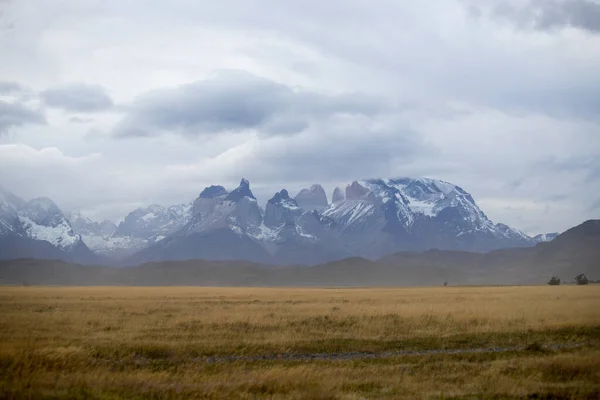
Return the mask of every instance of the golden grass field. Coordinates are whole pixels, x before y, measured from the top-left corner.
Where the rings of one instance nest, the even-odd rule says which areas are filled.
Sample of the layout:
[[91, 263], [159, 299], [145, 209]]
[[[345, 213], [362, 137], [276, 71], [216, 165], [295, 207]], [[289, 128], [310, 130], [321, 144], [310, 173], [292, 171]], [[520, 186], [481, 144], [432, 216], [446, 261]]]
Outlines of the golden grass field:
[[[101, 399], [168, 398], [336, 398], [347, 399], [374, 398], [600, 398], [600, 285], [589, 286], [329, 289], [165, 287], [0, 287], [0, 397], [5, 398], [97, 398]], [[206, 357], [324, 353], [503, 347], [524, 345], [524, 350], [494, 353], [406, 355], [371, 359], [299, 360], [271, 359], [262, 361], [240, 360], [206, 363]], [[578, 347], [551, 350], [539, 346], [562, 343], [583, 343]]]

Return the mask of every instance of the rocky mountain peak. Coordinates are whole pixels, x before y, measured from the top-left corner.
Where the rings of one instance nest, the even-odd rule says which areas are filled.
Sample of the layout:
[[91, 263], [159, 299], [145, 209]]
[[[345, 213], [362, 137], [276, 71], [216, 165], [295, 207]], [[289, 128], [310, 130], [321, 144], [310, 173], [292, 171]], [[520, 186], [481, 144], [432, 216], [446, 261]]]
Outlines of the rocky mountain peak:
[[228, 192], [223, 186], [217, 185], [212, 185], [208, 187], [207, 187], [200, 193], [199, 197], [202, 198], [214, 198], [218, 197], [225, 196], [229, 193]]
[[339, 187], [336, 187], [333, 192], [332, 197], [332, 203], [340, 202], [341, 201], [345, 200], [345, 193], [343, 189]]
[[302, 214], [303, 211], [295, 200], [290, 197], [287, 190], [283, 189], [275, 194], [267, 203], [265, 214], [264, 222], [267, 227], [275, 227], [280, 226], [294, 220], [297, 217]]
[[351, 200], [357, 200], [361, 198], [370, 191], [367, 187], [363, 186], [356, 181], [355, 181], [346, 187], [346, 199]]
[[294, 200], [297, 202], [298, 206], [308, 211], [319, 210], [326, 208], [329, 204], [328, 205], [327, 197], [325, 191], [321, 185], [317, 184], [314, 184], [307, 188], [302, 189], [295, 197]]
[[250, 184], [248, 180], [242, 178], [238, 187], [232, 191], [227, 195], [226, 200], [232, 201], [236, 202], [245, 197], [247, 197], [256, 200], [255, 196], [253, 194], [250, 189]]
[[287, 190], [286, 189], [282, 189], [281, 191], [276, 193], [269, 201], [268, 199], [268, 203], [276, 204], [278, 203], [292, 201], [290, 202], [296, 203], [295, 200], [291, 199]]

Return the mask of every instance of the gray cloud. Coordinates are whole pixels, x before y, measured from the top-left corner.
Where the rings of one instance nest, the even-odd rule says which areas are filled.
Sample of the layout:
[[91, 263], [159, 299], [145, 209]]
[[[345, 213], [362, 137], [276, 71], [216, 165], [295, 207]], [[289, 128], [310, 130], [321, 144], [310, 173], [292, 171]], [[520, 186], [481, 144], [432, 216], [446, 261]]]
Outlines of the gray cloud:
[[0, 81], [0, 94], [13, 94], [20, 93], [28, 91], [28, 89], [24, 86], [16, 82], [2, 81]]
[[11, 103], [0, 100], [0, 135], [7, 133], [11, 128], [27, 124], [46, 124], [46, 119], [39, 111], [33, 110], [22, 104], [18, 103]]
[[74, 123], [89, 123], [94, 121], [94, 119], [92, 118], [86, 118], [75, 116], [70, 118], [69, 117], [69, 122]]
[[507, 18], [521, 27], [529, 27], [540, 30], [548, 30], [561, 29], [567, 27], [571, 27], [580, 29], [595, 33], [600, 33], [600, 3], [588, 0], [533, 0], [524, 7], [517, 8], [510, 3], [505, 1], [497, 5], [494, 11], [495, 16]]
[[290, 87], [246, 73], [234, 71], [222, 71], [213, 78], [169, 89], [157, 90], [141, 95], [129, 109], [128, 114], [116, 126], [113, 133], [117, 137], [138, 136], [151, 136], [166, 132], [175, 132], [187, 135], [195, 135], [251, 129], [257, 129], [262, 133], [268, 135], [293, 134], [305, 130], [312, 120], [324, 119], [337, 114], [373, 115], [383, 110], [383, 105], [379, 100], [358, 94], [348, 94], [333, 96], [294, 91]]
[[67, 111], [82, 112], [94, 112], [107, 110], [113, 107], [113, 101], [107, 94], [105, 89], [99, 85], [93, 85], [78, 83], [74, 83], [57, 86], [46, 90], [40, 94], [47, 106], [62, 109]]
[[[440, 2], [378, 1], [376, 6], [362, 0], [283, 2], [275, 0], [201, 2], [173, 0], [140, 14], [145, 0], [89, 2], [69, 0], [60, 2], [39, 2], [33, 10], [26, 2], [13, 2], [3, 20], [18, 22], [0, 41], [0, 77], [36, 88], [50, 88], [67, 77], [72, 81], [102, 85], [128, 107], [111, 106], [110, 112], [93, 114], [47, 111], [48, 125], [16, 127], [0, 138], [0, 171], [0, 181], [30, 197], [46, 195], [67, 206], [92, 210], [106, 217], [119, 217], [147, 201], [167, 204], [192, 200], [204, 186], [219, 183], [233, 188], [243, 175], [251, 180], [254, 192], [265, 200], [284, 186], [292, 192], [309, 183], [336, 184], [363, 177], [428, 176], [455, 182], [471, 192], [491, 219], [529, 231], [559, 231], [599, 214], [588, 210], [599, 191], [598, 171], [593, 162], [600, 148], [600, 57], [593, 10], [573, 11], [589, 2], [544, 0], [451, 0]], [[2, 94], [2, 99], [34, 110], [40, 100], [35, 92]], [[207, 78], [213, 71], [235, 68], [254, 75]], [[114, 140], [114, 136], [151, 136], [151, 140]], [[537, 163], [557, 155], [566, 163]], [[512, 5], [504, 11], [494, 6], [501, 2]], [[81, 125], [91, 115], [94, 124]], [[78, 159], [96, 153], [98, 158]], [[412, 104], [410, 111], [398, 104]], [[84, 102], [74, 99], [75, 108]], [[367, 93], [376, 99], [353, 93]]]
[[589, 211], [593, 212], [599, 210], [600, 210], [600, 198], [599, 198], [590, 206]]

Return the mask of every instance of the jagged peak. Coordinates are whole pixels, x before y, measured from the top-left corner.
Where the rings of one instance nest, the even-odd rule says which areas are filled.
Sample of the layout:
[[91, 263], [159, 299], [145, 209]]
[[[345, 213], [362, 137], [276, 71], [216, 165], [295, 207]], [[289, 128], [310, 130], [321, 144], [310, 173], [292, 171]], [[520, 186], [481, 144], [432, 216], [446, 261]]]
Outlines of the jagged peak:
[[200, 193], [199, 197], [202, 198], [214, 198], [224, 196], [228, 194], [228, 192], [223, 186], [219, 185], [212, 185], [207, 187]]
[[268, 203], [275, 204], [280, 202], [283, 200], [290, 200], [296, 202], [289, 196], [289, 192], [285, 189], [282, 189], [282, 190], [276, 193], [275, 194], [269, 201], [268, 199]]
[[321, 195], [321, 193], [325, 195], [325, 191], [323, 187], [319, 184], [315, 183], [308, 187], [309, 188], [304, 188], [300, 190], [296, 197], [306, 194], [314, 193], [317, 194]]
[[366, 187], [362, 185], [357, 181], [353, 181], [351, 184], [347, 185], [346, 190], [346, 199], [353, 200], [358, 199], [362, 197], [370, 191], [369, 188]]
[[249, 181], [244, 178], [242, 178], [238, 187], [232, 191], [227, 195], [226, 200], [237, 202], [244, 197], [248, 197], [252, 199], [257, 200], [253, 194], [250, 189], [250, 185]]

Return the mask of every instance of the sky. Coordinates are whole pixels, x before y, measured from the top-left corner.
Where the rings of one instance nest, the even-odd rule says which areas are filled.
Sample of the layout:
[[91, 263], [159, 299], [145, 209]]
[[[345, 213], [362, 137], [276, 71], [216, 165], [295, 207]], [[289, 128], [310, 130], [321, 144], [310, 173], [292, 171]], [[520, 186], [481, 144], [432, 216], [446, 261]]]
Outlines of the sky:
[[529, 234], [562, 231], [600, 214], [600, 2], [593, 0], [375, 0], [283, 1], [127, 0], [0, 0], [0, 185], [26, 199], [43, 196], [52, 198], [64, 211], [79, 210], [93, 218], [119, 220], [135, 208], [155, 203], [166, 205], [189, 203], [208, 185], [220, 184], [232, 190], [243, 176], [250, 181], [253, 192], [262, 203], [283, 187], [293, 193], [316, 182], [324, 185], [330, 197], [333, 187], [364, 178], [427, 177], [453, 182], [471, 193], [484, 212], [495, 222], [503, 222]]

